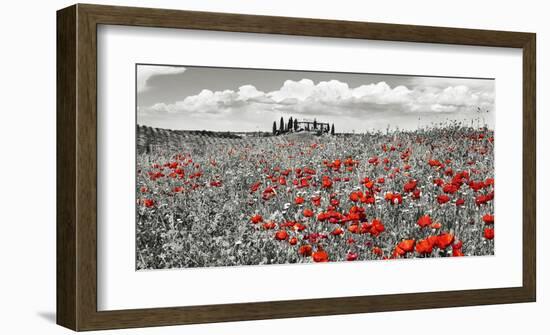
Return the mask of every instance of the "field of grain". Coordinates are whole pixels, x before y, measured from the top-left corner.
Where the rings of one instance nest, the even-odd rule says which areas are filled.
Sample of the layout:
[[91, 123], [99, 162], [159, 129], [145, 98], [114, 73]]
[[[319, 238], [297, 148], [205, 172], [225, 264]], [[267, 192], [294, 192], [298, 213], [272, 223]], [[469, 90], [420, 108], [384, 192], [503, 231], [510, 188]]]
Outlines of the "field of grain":
[[308, 132], [270, 136], [263, 134], [229, 134], [162, 130], [145, 127], [137, 127], [136, 230], [136, 269], [154, 269], [340, 261], [388, 260], [399, 258], [440, 257], [492, 255], [494, 251], [494, 171], [493, 132], [485, 128], [471, 128], [457, 123], [440, 128], [360, 134], [317, 135]]

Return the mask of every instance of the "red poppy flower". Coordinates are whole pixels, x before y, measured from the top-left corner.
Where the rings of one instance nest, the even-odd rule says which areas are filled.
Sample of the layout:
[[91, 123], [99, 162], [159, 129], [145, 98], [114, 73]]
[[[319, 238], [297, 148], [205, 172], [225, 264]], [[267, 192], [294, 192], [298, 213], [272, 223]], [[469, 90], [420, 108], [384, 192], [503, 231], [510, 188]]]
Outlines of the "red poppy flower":
[[439, 160], [431, 159], [428, 162], [428, 164], [432, 167], [442, 167], [443, 165]]
[[433, 250], [433, 245], [426, 239], [425, 239], [418, 241], [416, 244], [416, 251], [421, 254], [431, 254]]
[[484, 231], [484, 236], [485, 238], [490, 240], [494, 239], [494, 229], [492, 228], [485, 228]]
[[359, 228], [358, 224], [353, 224], [348, 227], [348, 231], [352, 233], [357, 233], [359, 232]]
[[385, 194], [385, 200], [389, 202], [393, 205], [394, 204], [401, 204], [403, 200], [402, 197], [402, 195], [398, 193], [389, 192]]
[[311, 256], [312, 252], [312, 246], [307, 244], [306, 245], [302, 245], [298, 250], [299, 254], [305, 257], [307, 257]]
[[298, 241], [296, 237], [292, 237], [289, 241], [289, 244], [292, 245], [296, 245]]
[[433, 246], [435, 246], [437, 242], [438, 238], [438, 236], [435, 236], [431, 235], [426, 238], [426, 240]]
[[338, 236], [343, 234], [344, 233], [343, 228], [342, 230], [339, 226], [338, 228], [335, 228], [331, 233], [331, 235]]
[[321, 221], [325, 221], [330, 218], [330, 217], [327, 212], [322, 212], [317, 215], [317, 220]]
[[443, 186], [443, 192], [447, 193], [452, 194], [456, 193], [458, 191], [458, 187], [457, 185], [452, 183], [448, 183]]
[[296, 222], [298, 223], [294, 223], [294, 225], [292, 227], [293, 230], [298, 231], [302, 231], [306, 229], [306, 226], [304, 224], [300, 223]]
[[423, 228], [432, 224], [432, 220], [430, 216], [428, 215], [424, 215], [419, 218], [417, 222], [418, 225]]
[[304, 178], [300, 179], [299, 183], [298, 188], [302, 188], [309, 187], [309, 182], [307, 178]]
[[341, 165], [341, 163], [342, 163], [340, 159], [338, 159], [334, 160], [331, 164], [332, 168], [336, 171], [340, 169]]
[[313, 217], [314, 214], [312, 210], [307, 208], [303, 210], [303, 215], [306, 217]]
[[362, 223], [359, 229], [359, 233], [362, 234], [364, 234], [370, 232], [372, 225], [367, 222], [363, 223]]
[[185, 189], [181, 186], [177, 186], [175, 187], [171, 190], [175, 193], [179, 193], [183, 191]]
[[298, 205], [303, 204], [305, 200], [303, 199], [305, 198], [300, 197], [296, 197], [294, 201], [296, 205], [297, 204]]
[[478, 195], [475, 199], [475, 201], [476, 205], [481, 206], [479, 205], [485, 204], [493, 199], [492, 195], [490, 194], [484, 195], [486, 194], [481, 194], [483, 195]]
[[406, 254], [407, 253], [398, 246], [397, 245], [392, 253], [391, 258], [392, 259], [394, 259], [398, 257], [398, 256], [402, 256]]
[[457, 207], [458, 206], [461, 206], [465, 204], [465, 200], [461, 198], [460, 198], [458, 199], [457, 199], [455, 203]]
[[264, 200], [268, 200], [272, 198], [277, 194], [274, 188], [270, 186], [265, 189], [264, 190], [262, 193], [262, 199]]
[[352, 202], [356, 202], [360, 200], [360, 199], [363, 195], [364, 194], [360, 191], [355, 191], [357, 192], [352, 192], [349, 197], [349, 198]]
[[369, 194], [364, 195], [366, 196], [361, 197], [360, 201], [365, 204], [373, 204], [375, 203], [375, 199], [373, 195]]
[[494, 215], [489, 214], [485, 214], [482, 218], [485, 224], [494, 224]]
[[315, 175], [316, 173], [317, 172], [313, 169], [307, 167], [303, 169], [303, 172], [310, 175]]
[[373, 236], [377, 236], [381, 233], [385, 231], [385, 227], [382, 222], [382, 221], [378, 219], [374, 219], [370, 227], [370, 234]]
[[367, 179], [369, 178], [365, 178], [364, 182], [363, 180], [363, 185], [368, 189], [372, 189], [374, 185], [374, 182], [370, 180]]
[[255, 192], [260, 188], [261, 184], [261, 182], [256, 182], [258, 183], [253, 184], [250, 189], [250, 193], [254, 193]]
[[275, 233], [275, 239], [276, 239], [280, 241], [286, 240], [288, 237], [288, 233], [284, 230], [280, 230]]
[[263, 228], [267, 230], [274, 229], [276, 226], [277, 225], [273, 222], [267, 222], [263, 224]]
[[355, 206], [351, 208], [349, 214], [346, 215], [343, 220], [346, 221], [358, 221], [364, 218], [365, 218], [365, 216], [364, 212], [355, 210], [353, 209], [358, 207], [356, 207]]
[[163, 173], [159, 172], [149, 172], [148, 174], [151, 180], [155, 181], [156, 180], [160, 178], [166, 176]]
[[255, 224], [256, 224], [263, 221], [263, 217], [261, 215], [257, 214], [255, 214], [255, 215], [251, 217], [251, 222]]
[[347, 261], [353, 261], [357, 260], [358, 256], [358, 254], [357, 253], [349, 252], [346, 257]]
[[457, 176], [460, 176], [461, 179], [464, 179], [469, 180], [470, 178], [470, 173], [467, 171], [462, 171], [458, 173], [457, 172]]
[[430, 226], [434, 229], [440, 229], [442, 227], [441, 223], [438, 222], [431, 225], [433, 226]]
[[397, 247], [403, 251], [405, 253], [414, 251], [415, 241], [414, 239], [410, 239], [408, 240], [404, 240], [399, 243]]
[[452, 254], [453, 257], [460, 257], [464, 256], [464, 254], [461, 249], [453, 249]]
[[482, 189], [486, 186], [484, 182], [482, 181], [479, 182], [475, 181], [470, 181], [470, 183], [468, 185], [470, 188], [476, 192]]
[[148, 192], [148, 188], [144, 186], [143, 185], [140, 189], [141, 194], [142, 193], [146, 193]]
[[287, 222], [280, 224], [281, 229], [282, 228], [292, 227], [297, 223], [293, 221], [287, 221]]
[[453, 243], [454, 239], [454, 235], [449, 233], [443, 233], [439, 235], [438, 235], [436, 241], [435, 239], [435, 244], [438, 248], [442, 249], [446, 249], [447, 247]]
[[383, 252], [381, 248], [379, 247], [373, 247], [372, 252], [377, 255], [380, 256], [382, 256]]
[[332, 180], [327, 176], [323, 176], [322, 179], [322, 187], [325, 188], [331, 188], [333, 184]]
[[437, 202], [440, 204], [444, 204], [450, 201], [450, 197], [445, 194], [442, 194], [437, 196]]
[[313, 196], [311, 200], [313, 205], [318, 207], [319, 206], [321, 205], [321, 197], [319, 196]]
[[415, 190], [417, 186], [417, 181], [415, 180], [411, 180], [405, 184], [404, 187], [404, 192], [411, 192]]
[[150, 199], [144, 199], [143, 202], [144, 206], [150, 208], [154, 206], [154, 200]]
[[442, 186], [444, 183], [444, 181], [442, 179], [438, 178], [437, 178], [433, 180], [433, 183], [438, 186]]
[[316, 262], [327, 262], [329, 261], [329, 257], [327, 252], [323, 250], [318, 250], [312, 254], [313, 261]]
[[419, 199], [421, 194], [421, 193], [420, 189], [415, 189], [412, 193], [412, 198], [415, 199]]

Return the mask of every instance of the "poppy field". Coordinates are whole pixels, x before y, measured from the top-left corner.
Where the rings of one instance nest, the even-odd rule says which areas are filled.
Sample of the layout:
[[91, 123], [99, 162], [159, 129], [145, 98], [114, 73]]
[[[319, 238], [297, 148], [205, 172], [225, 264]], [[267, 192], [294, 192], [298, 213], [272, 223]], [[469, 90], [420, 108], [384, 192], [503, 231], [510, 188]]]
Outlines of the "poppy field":
[[222, 266], [381, 260], [494, 255], [494, 135], [492, 130], [453, 123], [445, 126], [420, 129], [413, 131], [394, 131], [359, 134], [331, 134], [292, 133], [276, 136], [265, 134], [226, 134], [174, 131], [152, 132], [138, 126], [139, 141], [154, 143], [145, 150], [138, 149], [136, 163], [136, 264], [137, 270]]

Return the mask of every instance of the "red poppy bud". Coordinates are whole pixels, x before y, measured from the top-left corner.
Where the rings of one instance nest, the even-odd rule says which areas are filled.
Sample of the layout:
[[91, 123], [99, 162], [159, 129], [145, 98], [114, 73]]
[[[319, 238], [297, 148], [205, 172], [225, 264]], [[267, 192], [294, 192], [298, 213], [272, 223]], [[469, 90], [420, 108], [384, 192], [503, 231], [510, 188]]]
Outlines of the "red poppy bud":
[[489, 240], [495, 239], [494, 238], [494, 229], [492, 228], [485, 228], [484, 231], [484, 237]]
[[288, 233], [284, 230], [278, 230], [275, 235], [275, 239], [279, 240], [280, 241], [286, 240], [288, 237]]

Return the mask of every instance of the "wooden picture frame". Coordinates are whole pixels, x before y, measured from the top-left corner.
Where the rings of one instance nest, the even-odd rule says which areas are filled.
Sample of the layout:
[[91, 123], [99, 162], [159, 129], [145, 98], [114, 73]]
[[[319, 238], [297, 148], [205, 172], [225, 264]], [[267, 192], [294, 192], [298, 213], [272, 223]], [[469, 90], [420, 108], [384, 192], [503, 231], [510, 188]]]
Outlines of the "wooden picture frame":
[[[536, 34], [529, 33], [388, 24], [232, 14], [77, 4], [58, 11], [57, 16], [57, 323], [74, 331], [232, 321], [374, 312], [526, 302], [536, 301], [536, 96]], [[191, 29], [360, 39], [517, 48], [523, 51], [523, 281], [522, 287], [347, 297], [300, 300], [108, 311], [97, 310], [97, 146], [96, 110], [97, 106], [97, 26], [101, 24]]]

